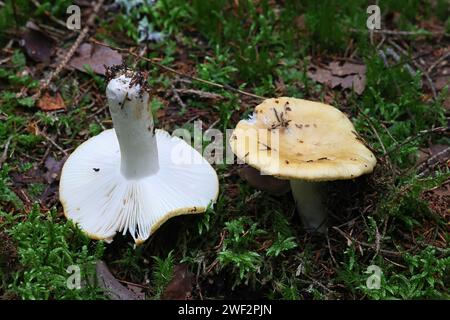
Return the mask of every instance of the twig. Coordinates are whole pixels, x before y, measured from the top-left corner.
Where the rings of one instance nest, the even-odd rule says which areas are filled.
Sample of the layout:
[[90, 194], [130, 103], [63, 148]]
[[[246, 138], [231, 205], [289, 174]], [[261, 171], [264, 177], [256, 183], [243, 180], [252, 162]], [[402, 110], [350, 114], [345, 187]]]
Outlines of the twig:
[[221, 89], [230, 91], [255, 98], [261, 100], [267, 99], [267, 97], [261, 96], [251, 93], [232, 87], [228, 85], [224, 85], [210, 81], [206, 80], [193, 76], [185, 74], [170, 67], [164, 65], [158, 62], [153, 59], [142, 57], [128, 49], [126, 49], [110, 45], [92, 38], [88, 40], [93, 43], [108, 47], [117, 51], [126, 52], [131, 55], [139, 59], [146, 61], [155, 66], [166, 71], [176, 74], [181, 77], [206, 84]]
[[48, 77], [46, 78], [33, 98], [36, 100], [41, 96], [42, 92], [46, 90], [54, 78], [59, 74], [69, 61], [72, 57], [88, 33], [91, 26], [94, 22], [97, 15], [104, 1], [105, 0], [98, 0], [93, 9], [93, 11], [89, 17], [85, 26], [80, 33], [74, 43], [65, 55], [64, 57], [58, 65], [56, 69], [50, 73]]
[[[422, 68], [415, 60], [411, 60], [411, 61], [417, 69], [421, 71], [425, 77], [427, 81], [428, 82], [433, 95], [434, 100], [438, 99], [437, 98], [437, 96], [436, 89], [432, 80], [427, 71]], [[387, 41], [398, 50], [407, 56], [408, 55], [407, 51], [402, 48], [392, 40], [390, 39]]]
[[421, 136], [433, 133], [443, 133], [449, 131], [450, 131], [450, 127], [438, 127], [434, 128], [420, 131], [414, 136], [411, 136], [406, 139], [400, 143], [398, 143], [391, 148], [391, 149], [387, 151], [381, 156], [384, 157], [388, 155], [403, 146], [421, 137]]
[[450, 51], [448, 52], [447, 53], [443, 55], [438, 59], [428, 68], [427, 72], [430, 73], [434, 70], [434, 68], [438, 65], [443, 61], [449, 57], [450, 57]]
[[[352, 237], [337, 227], [333, 226], [332, 228], [335, 230], [345, 238], [349, 241], [352, 242], [357, 243], [363, 246], [376, 250], [376, 246], [365, 242], [360, 241]], [[401, 252], [397, 252], [389, 250], [381, 249], [379, 249], [379, 252], [389, 255], [396, 256], [401, 256], [402, 254]]]
[[[44, 14], [51, 20], [61, 26], [65, 28], [67, 28], [66, 24], [62, 21], [53, 16], [50, 12], [46, 11], [44, 11]], [[41, 4], [36, 0], [31, 0], [31, 1], [37, 8], [41, 7]]]
[[[387, 47], [386, 50], [386, 55], [388, 55], [392, 57], [397, 63], [398, 64], [391, 66], [394, 67], [395, 67], [400, 64], [401, 57], [390, 47]], [[408, 72], [413, 77], [417, 74], [409, 64], [405, 63], [404, 66], [404, 67]], [[386, 65], [388, 66], [387, 62]]]
[[[361, 109], [357, 104], [356, 107], [359, 111], [359, 112], [366, 120], [369, 126], [373, 132], [380, 144], [382, 149], [385, 154], [387, 153], [386, 148], [374, 125], [370, 117], [367, 116]], [[389, 168], [395, 177], [395, 172], [390, 159], [388, 156], [388, 164]], [[371, 149], [369, 145], [366, 142], [365, 144]], [[365, 142], [364, 139], [363, 142]]]
[[328, 248], [330, 255], [330, 256], [332, 260], [335, 265], [335, 266], [339, 266], [338, 265], [334, 257], [331, 247], [329, 236], [328, 232], [327, 231], [326, 237]]
[[178, 94], [185, 95], [194, 95], [199, 97], [199, 98], [215, 100], [223, 99], [224, 98], [222, 95], [214, 93], [199, 90], [191, 89], [179, 88], [181, 89], [175, 89], [175, 90]]
[[4, 146], [4, 149], [1, 157], [0, 158], [0, 166], [1, 168], [3, 164], [6, 160], [7, 156], [7, 154], [12, 138], [12, 136], [10, 136], [7, 140]]
[[41, 135], [54, 146], [66, 156], [69, 154], [60, 146], [51, 138], [47, 136], [44, 132], [40, 132], [40, 136]]
[[[387, 35], [406, 36], [449, 36], [450, 34], [446, 34], [448, 33], [442, 31], [438, 32], [424, 30], [420, 31], [416, 31], [386, 30], [378, 30], [374, 29], [372, 33], [379, 34]], [[370, 33], [372, 30], [349, 28], [350, 32], [359, 33]]]
[[419, 178], [423, 177], [429, 172], [430, 168], [434, 167], [435, 166], [443, 160], [447, 159], [450, 155], [450, 147], [446, 148], [440, 152], [432, 156], [424, 162], [420, 164], [417, 170]]
[[171, 85], [171, 90], [173, 94], [173, 100], [174, 100], [179, 103], [183, 110], [184, 109], [186, 108], [186, 104], [183, 101], [179, 95], [177, 91], [173, 85], [172, 83]]
[[121, 283], [122, 283], [133, 286], [138, 287], [144, 289], [149, 289], [149, 286], [147, 285], [143, 285], [127, 281], [119, 279], [116, 279]]

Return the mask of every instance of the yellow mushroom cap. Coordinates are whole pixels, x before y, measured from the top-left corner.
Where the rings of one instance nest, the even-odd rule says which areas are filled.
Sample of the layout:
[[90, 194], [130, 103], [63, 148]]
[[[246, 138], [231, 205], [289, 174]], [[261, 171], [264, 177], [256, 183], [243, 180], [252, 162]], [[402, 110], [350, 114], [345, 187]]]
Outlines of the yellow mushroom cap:
[[253, 116], [247, 120], [241, 120], [236, 127], [230, 139], [231, 149], [239, 159], [264, 173], [283, 179], [297, 179], [311, 181], [326, 181], [350, 179], [372, 172], [377, 160], [372, 152], [366, 147], [357, 134], [353, 125], [346, 115], [339, 110], [329, 105], [296, 98], [280, 97], [266, 100], [256, 107]]

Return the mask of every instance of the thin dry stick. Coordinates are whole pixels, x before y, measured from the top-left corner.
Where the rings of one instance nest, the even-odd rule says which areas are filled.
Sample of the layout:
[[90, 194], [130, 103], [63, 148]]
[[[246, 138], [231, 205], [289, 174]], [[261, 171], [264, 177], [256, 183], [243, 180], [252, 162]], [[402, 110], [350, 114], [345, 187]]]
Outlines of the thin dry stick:
[[193, 76], [188, 75], [155, 61], [154, 59], [150, 59], [145, 57], [141, 57], [137, 54], [128, 49], [126, 49], [110, 45], [92, 38], [89, 41], [96, 44], [109, 47], [110, 48], [118, 51], [125, 52], [137, 58], [148, 62], [153, 65], [157, 66], [157, 67], [169, 72], [176, 74], [181, 77], [206, 84], [211, 86], [238, 93], [244, 95], [252, 97], [257, 99], [264, 100], [268, 97], [261, 96], [254, 94], [226, 85], [219, 84], [211, 81], [206, 80]]
[[328, 248], [330, 255], [331, 258], [333, 262], [337, 267], [338, 265], [334, 257], [332, 250], [330, 241], [328, 232], [327, 231], [326, 237]]
[[[376, 250], [376, 246], [375, 245], [360, 241], [352, 237], [337, 227], [333, 226], [335, 227], [331, 227], [335, 230], [345, 238], [349, 241], [352, 242], [357, 243], [365, 247], [371, 248], [372, 250]], [[379, 249], [379, 252], [390, 255], [395, 256], [401, 256], [401, 254], [400, 252], [390, 251], [392, 250]]]
[[225, 98], [223, 96], [219, 94], [192, 89], [180, 88], [175, 88], [175, 91], [179, 94], [185, 95], [189, 95], [196, 96], [202, 99], [208, 99], [217, 100]]
[[78, 36], [76, 40], [64, 57], [55, 70], [51, 72], [47, 78], [43, 82], [38, 91], [34, 96], [35, 100], [39, 98], [43, 91], [47, 90], [48, 87], [53, 80], [62, 70], [67, 64], [88, 33], [91, 26], [94, 22], [97, 15], [100, 9], [103, 4], [104, 0], [98, 0], [93, 9], [93, 11], [89, 17], [87, 23]]
[[[365, 118], [369, 126], [373, 132], [379, 142], [384, 153], [386, 154], [387, 152], [383, 142], [376, 129], [372, 121], [361, 109], [358, 105], [356, 105], [357, 109], [358, 109], [360, 114]], [[395, 174], [395, 172], [390, 159], [388, 156], [388, 164], [389, 168], [393, 174], [394, 176]]]
[[397, 144], [393, 146], [390, 150], [387, 151], [381, 156], [384, 157], [388, 155], [403, 146], [425, 135], [433, 133], [443, 133], [449, 131], [450, 131], [450, 127], [437, 127], [435, 128], [419, 131], [418, 134], [409, 137], [400, 143]]
[[[44, 14], [51, 20], [61, 26], [65, 28], [67, 27], [65, 23], [62, 21], [53, 16], [50, 12], [46, 11], [44, 11]], [[36, 0], [31, 0], [31, 2], [38, 8], [42, 5]]]
[[8, 151], [12, 138], [12, 136], [10, 136], [6, 142], [4, 146], [4, 150], [1, 157], [0, 158], [0, 168], [6, 160], [7, 159], [7, 155]]
[[41, 132], [40, 135], [41, 135], [54, 146], [66, 156], [68, 155], [68, 153], [52, 139], [43, 132]]
[[[378, 30], [374, 29], [372, 33], [386, 35], [408, 36], [449, 36], [450, 34], [448, 34], [444, 32], [422, 31], [408, 31], [386, 30]], [[349, 30], [352, 32], [357, 33], [370, 33], [372, 30], [350, 28]]]
[[428, 68], [427, 72], [430, 73], [434, 70], [434, 68], [438, 65], [443, 61], [449, 57], [450, 57], [450, 51], [448, 52], [447, 53], [443, 55], [438, 59]]
[[171, 90], [173, 94], [173, 100], [175, 100], [182, 108], [182, 109], [186, 108], [186, 105], [179, 95], [173, 84], [171, 84]]
[[[421, 71], [425, 77], [427, 81], [428, 82], [432, 92], [434, 100], [438, 99], [437, 98], [437, 94], [436, 89], [432, 80], [427, 71], [422, 68], [417, 61], [413, 60], [411, 60], [415, 67]], [[408, 54], [408, 52], [392, 40], [390, 39], [387, 41], [398, 50], [407, 56]]]
[[430, 169], [449, 157], [450, 157], [450, 147], [448, 147], [443, 150], [432, 156], [427, 160], [419, 165], [417, 170], [419, 178], [424, 177], [430, 170]]

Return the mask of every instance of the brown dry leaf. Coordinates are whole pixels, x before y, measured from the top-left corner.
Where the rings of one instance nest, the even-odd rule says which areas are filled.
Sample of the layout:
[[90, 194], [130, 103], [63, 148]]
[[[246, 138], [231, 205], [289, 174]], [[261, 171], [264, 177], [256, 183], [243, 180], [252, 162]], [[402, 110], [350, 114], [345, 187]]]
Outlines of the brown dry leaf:
[[132, 291], [123, 286], [112, 274], [109, 270], [105, 262], [99, 260], [96, 265], [97, 283], [103, 289], [105, 294], [112, 300], [143, 300], [142, 296], [138, 295]]
[[74, 68], [85, 73], [86, 71], [85, 65], [88, 65], [94, 72], [98, 74], [105, 75], [106, 70], [104, 65], [109, 67], [114, 65], [118, 65], [122, 64], [122, 56], [119, 52], [108, 47], [96, 44], [92, 45], [88, 43], [84, 43], [77, 49], [77, 55], [70, 60], [69, 65]]
[[62, 168], [64, 163], [66, 159], [66, 157], [58, 161], [50, 155], [45, 161], [45, 167], [47, 171], [44, 175], [45, 180], [46, 179], [47, 183], [51, 184], [52, 182], [57, 181], [59, 180]]
[[174, 267], [173, 277], [166, 288], [162, 296], [162, 299], [171, 300], [186, 300], [191, 298], [191, 293], [193, 288], [195, 275], [189, 271], [187, 265], [181, 264]]
[[43, 32], [35, 25], [32, 23], [27, 23], [27, 29], [24, 34], [23, 38], [24, 44], [24, 48], [27, 55], [33, 60], [37, 62], [49, 62], [54, 48], [54, 40], [52, 39]]
[[51, 96], [47, 91], [44, 95], [42, 95], [37, 104], [40, 109], [44, 111], [52, 111], [64, 109], [66, 108], [64, 101], [59, 93], [55, 93], [57, 94], [55, 96]]
[[366, 72], [366, 67], [365, 65], [346, 62], [342, 65], [338, 62], [332, 62], [328, 65], [333, 75], [342, 76], [350, 75], [355, 74], [364, 75]]
[[326, 85], [331, 88], [335, 88], [339, 86], [343, 89], [353, 89], [359, 95], [361, 95], [365, 89], [366, 79], [365, 75], [366, 71], [366, 67], [365, 65], [346, 62], [342, 65], [338, 62], [331, 62], [327, 68], [313, 67], [308, 72], [308, 76], [315, 81]]

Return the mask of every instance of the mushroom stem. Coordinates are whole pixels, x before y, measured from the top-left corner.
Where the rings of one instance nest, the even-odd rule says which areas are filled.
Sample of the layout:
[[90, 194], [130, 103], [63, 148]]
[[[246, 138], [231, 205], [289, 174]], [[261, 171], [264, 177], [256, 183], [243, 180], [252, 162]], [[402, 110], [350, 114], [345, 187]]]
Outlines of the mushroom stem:
[[106, 93], [114, 127], [120, 147], [121, 159], [121, 171], [124, 177], [131, 180], [136, 180], [150, 175], [156, 173], [159, 169], [158, 152], [151, 109], [149, 103], [149, 94], [143, 90], [139, 84], [130, 84], [132, 81], [131, 77], [123, 74], [110, 81], [106, 89]]
[[322, 233], [326, 233], [326, 221], [328, 215], [322, 199], [321, 191], [323, 182], [312, 182], [301, 180], [290, 180], [292, 193], [295, 200], [298, 212], [303, 223], [306, 228], [315, 231]]

